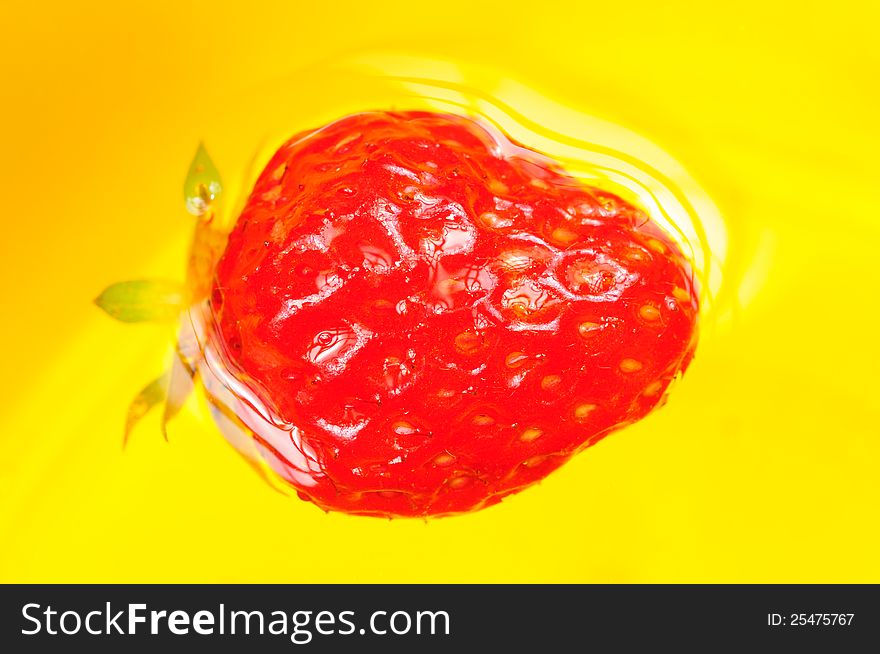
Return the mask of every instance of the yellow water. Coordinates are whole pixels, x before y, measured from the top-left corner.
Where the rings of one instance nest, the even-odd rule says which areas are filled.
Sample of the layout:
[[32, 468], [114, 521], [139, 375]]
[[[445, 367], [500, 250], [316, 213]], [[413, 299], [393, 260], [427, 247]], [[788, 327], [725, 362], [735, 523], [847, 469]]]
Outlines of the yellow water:
[[[240, 15], [214, 4], [163, 4], [114, 16], [96, 6], [36, 12], [17, 8], [2, 33], [4, 154], [0, 171], [6, 208], [2, 253], [6, 369], [0, 430], [0, 581], [879, 581], [876, 368], [878, 360], [874, 249], [878, 234], [875, 155], [880, 139], [871, 111], [878, 93], [865, 83], [879, 56], [866, 48], [870, 18], [851, 11], [794, 13], [746, 3], [735, 22], [709, 9], [635, 2], [631, 11], [594, 7], [562, 10], [506, 5], [503, 25], [491, 39], [480, 29], [496, 18], [491, 7], [472, 9], [473, 25], [411, 5], [404, 14], [357, 6], [294, 11], [281, 3]], [[587, 451], [535, 488], [481, 513], [439, 521], [382, 521], [329, 514], [273, 491], [224, 443], [199, 403], [191, 403], [170, 429], [170, 445], [159, 437], [157, 416], [145, 420], [123, 454], [120, 433], [129, 398], [164, 366], [174, 326], [122, 326], [97, 313], [89, 300], [113, 280], [155, 276], [181, 279], [191, 224], [182, 206], [180, 185], [198, 140], [204, 138], [226, 179], [228, 198], [239, 197], [279, 139], [345, 113], [390, 105], [478, 110], [519, 139], [561, 159], [579, 175], [633, 196], [689, 245], [704, 281], [705, 327], [695, 362], [664, 409]], [[370, 43], [370, 51], [339, 54]]]

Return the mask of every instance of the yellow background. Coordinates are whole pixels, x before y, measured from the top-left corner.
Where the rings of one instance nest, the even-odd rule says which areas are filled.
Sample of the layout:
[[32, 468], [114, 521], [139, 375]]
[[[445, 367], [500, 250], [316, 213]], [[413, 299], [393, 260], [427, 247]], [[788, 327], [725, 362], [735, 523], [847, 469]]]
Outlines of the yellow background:
[[[0, 11], [0, 176], [3, 230], [0, 240], [3, 370], [0, 380], [0, 581], [454, 582], [880, 582], [878, 342], [880, 307], [877, 297], [878, 171], [877, 11], [868, 2], [622, 3], [292, 3], [158, 2], [5, 3]], [[269, 490], [217, 435], [185, 414], [163, 443], [155, 415], [142, 424], [125, 454], [120, 448], [121, 427], [129, 398], [162, 368], [170, 335], [167, 326], [123, 326], [101, 315], [90, 300], [112, 281], [153, 276], [181, 278], [189, 223], [182, 209], [181, 180], [200, 137], [223, 132], [223, 101], [331, 56], [372, 46], [502, 66], [564, 103], [632, 128], [676, 156], [713, 197], [730, 229], [730, 279], [737, 302], [704, 345], [665, 409], [584, 453], [538, 486], [482, 513], [438, 521], [387, 521], [326, 514]]]

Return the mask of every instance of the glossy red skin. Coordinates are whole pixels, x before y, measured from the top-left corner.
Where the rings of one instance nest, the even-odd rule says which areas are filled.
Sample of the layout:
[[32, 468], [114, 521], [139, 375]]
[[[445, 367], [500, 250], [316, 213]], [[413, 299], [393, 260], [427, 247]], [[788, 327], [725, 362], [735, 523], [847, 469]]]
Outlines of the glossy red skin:
[[262, 173], [235, 227], [216, 272], [212, 306], [236, 376], [246, 380], [281, 419], [297, 426], [315, 464], [308, 486], [276, 452], [266, 458], [306, 498], [326, 509], [380, 516], [444, 515], [482, 508], [541, 479], [575, 453], [614, 430], [642, 418], [660, 402], [670, 381], [689, 364], [696, 342], [697, 295], [688, 263], [670, 238], [640, 210], [620, 198], [575, 180], [549, 159], [466, 117], [426, 112], [374, 113], [353, 115], [293, 139], [280, 148]]

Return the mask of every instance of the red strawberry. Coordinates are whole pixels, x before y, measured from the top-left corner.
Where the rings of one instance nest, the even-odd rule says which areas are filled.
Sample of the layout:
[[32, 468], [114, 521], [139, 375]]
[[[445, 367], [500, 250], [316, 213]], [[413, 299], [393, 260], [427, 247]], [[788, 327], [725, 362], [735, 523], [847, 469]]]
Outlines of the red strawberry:
[[263, 403], [278, 426], [253, 435], [265, 460], [305, 498], [326, 509], [379, 516], [421, 516], [456, 513], [482, 508], [543, 478], [575, 453], [644, 416], [660, 402], [671, 380], [688, 366], [696, 343], [697, 298], [690, 266], [672, 240], [640, 210], [613, 194], [581, 184], [548, 158], [515, 143], [488, 126], [461, 116], [426, 112], [356, 114], [292, 139], [279, 149], [258, 180], [218, 263], [211, 301], [217, 340], [224, 343], [229, 371], [254, 394], [248, 406]]

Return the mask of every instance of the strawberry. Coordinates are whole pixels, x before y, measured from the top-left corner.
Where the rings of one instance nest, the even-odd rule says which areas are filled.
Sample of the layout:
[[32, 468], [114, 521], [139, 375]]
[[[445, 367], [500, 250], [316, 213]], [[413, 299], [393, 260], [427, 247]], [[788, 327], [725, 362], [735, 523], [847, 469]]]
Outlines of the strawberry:
[[278, 150], [258, 179], [217, 265], [210, 300], [213, 330], [229, 372], [272, 419], [262, 431], [247, 420], [262, 457], [304, 498], [327, 510], [378, 516], [448, 515], [483, 508], [538, 481], [575, 454], [615, 430], [639, 420], [661, 403], [669, 383], [689, 365], [696, 344], [697, 294], [690, 266], [672, 239], [640, 209], [609, 192], [583, 184], [549, 158], [516, 143], [492, 127], [463, 116], [416, 111], [358, 113], [293, 138]]

